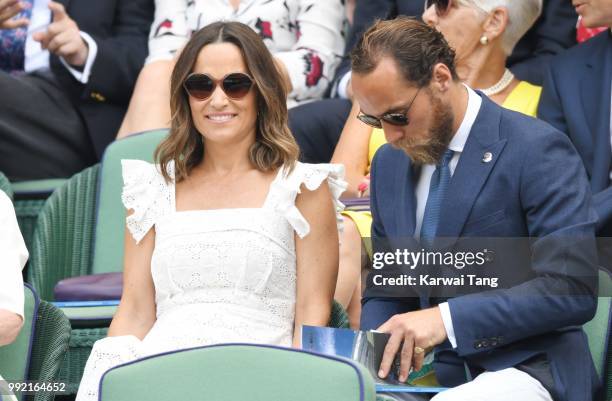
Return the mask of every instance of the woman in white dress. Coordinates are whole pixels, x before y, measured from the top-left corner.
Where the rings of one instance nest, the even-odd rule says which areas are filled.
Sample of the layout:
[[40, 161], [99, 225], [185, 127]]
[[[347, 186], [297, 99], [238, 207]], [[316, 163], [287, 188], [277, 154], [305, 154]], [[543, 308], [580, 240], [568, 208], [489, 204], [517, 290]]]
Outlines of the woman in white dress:
[[122, 199], [128, 211], [125, 247], [124, 289], [120, 305], [109, 329], [109, 337], [97, 342], [88, 361], [77, 397], [78, 401], [97, 399], [100, 376], [111, 367], [144, 356], [171, 350], [223, 342], [247, 342], [299, 347], [300, 325], [326, 325], [330, 315], [338, 264], [337, 211], [342, 208], [337, 199], [345, 187], [342, 166], [297, 163], [297, 147], [287, 127], [287, 111], [284, 84], [271, 55], [259, 37], [248, 26], [235, 22], [210, 24], [192, 37], [179, 57], [172, 75], [171, 90], [172, 121], [170, 134], [156, 151], [157, 165], [135, 160], [123, 160], [124, 189]]

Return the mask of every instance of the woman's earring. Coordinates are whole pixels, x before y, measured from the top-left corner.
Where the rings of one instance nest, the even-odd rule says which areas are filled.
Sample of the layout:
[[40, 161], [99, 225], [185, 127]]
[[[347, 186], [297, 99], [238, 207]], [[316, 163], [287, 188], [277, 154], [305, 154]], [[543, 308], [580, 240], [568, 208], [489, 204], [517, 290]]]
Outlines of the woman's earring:
[[480, 39], [480, 43], [483, 45], [487, 45], [489, 40], [487, 39], [489, 38], [485, 35], [483, 35]]

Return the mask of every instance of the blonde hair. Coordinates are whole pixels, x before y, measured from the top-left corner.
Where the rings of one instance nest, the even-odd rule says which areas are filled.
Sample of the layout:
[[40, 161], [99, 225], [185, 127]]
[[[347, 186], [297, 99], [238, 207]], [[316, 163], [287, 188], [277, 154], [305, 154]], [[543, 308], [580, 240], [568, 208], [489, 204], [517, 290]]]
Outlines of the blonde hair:
[[502, 36], [502, 48], [506, 55], [510, 55], [518, 42], [532, 26], [541, 14], [543, 5], [543, 0], [460, 0], [461, 3], [474, 6], [487, 13], [491, 12], [496, 8], [502, 7], [506, 9], [508, 14], [508, 24]]

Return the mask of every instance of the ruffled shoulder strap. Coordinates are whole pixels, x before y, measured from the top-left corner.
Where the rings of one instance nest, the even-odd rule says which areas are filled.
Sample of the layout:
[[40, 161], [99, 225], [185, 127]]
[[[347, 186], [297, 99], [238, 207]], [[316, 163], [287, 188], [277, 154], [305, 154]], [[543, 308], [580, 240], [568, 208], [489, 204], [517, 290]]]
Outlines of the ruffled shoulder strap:
[[327, 180], [336, 210], [338, 229], [342, 231], [342, 219], [340, 212], [344, 209], [344, 205], [339, 200], [341, 194], [345, 191], [347, 184], [344, 180], [344, 166], [339, 164], [309, 164], [297, 162], [294, 169], [288, 175], [282, 170], [276, 180], [274, 187], [275, 195], [271, 196], [273, 205], [276, 210], [285, 216], [300, 238], [305, 237], [310, 231], [310, 225], [295, 205], [296, 196], [300, 193], [300, 188], [303, 183], [308, 190], [312, 191], [318, 188], [324, 180]]
[[[174, 183], [166, 183], [157, 165], [140, 160], [122, 160], [123, 187], [122, 200], [125, 207], [134, 211], [126, 220], [127, 227], [135, 240], [138, 244], [159, 218], [174, 209]], [[171, 178], [174, 179], [174, 165], [171, 161], [168, 166], [168, 172]]]

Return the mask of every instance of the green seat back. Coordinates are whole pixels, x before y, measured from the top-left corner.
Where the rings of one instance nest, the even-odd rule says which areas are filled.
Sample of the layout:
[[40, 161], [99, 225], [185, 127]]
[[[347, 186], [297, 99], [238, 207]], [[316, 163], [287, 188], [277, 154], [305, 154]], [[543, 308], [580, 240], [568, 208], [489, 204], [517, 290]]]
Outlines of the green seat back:
[[90, 273], [91, 260], [91, 250], [94, 222], [94, 213], [96, 197], [96, 184], [98, 180], [99, 165], [94, 165], [73, 176], [47, 199], [38, 219], [30, 253], [28, 273], [28, 282], [32, 283], [38, 294], [43, 300], [53, 300], [53, 287], [59, 280], [69, 277], [73, 277]]
[[238, 400], [261, 401], [281, 400], [302, 401], [373, 401], [375, 397], [375, 386], [372, 378], [364, 367], [346, 359], [319, 355], [299, 350], [269, 346], [238, 344], [225, 344], [178, 351], [149, 357], [111, 369], [102, 377], [100, 401], [130, 401], [138, 399], [152, 401], [187, 400], [233, 401]]
[[35, 334], [34, 332], [39, 303], [39, 298], [30, 286], [26, 284], [24, 287], [24, 323], [20, 332], [15, 341], [8, 345], [0, 347], [0, 375], [5, 380], [23, 381], [28, 379], [29, 365], [30, 357]]
[[0, 172], [0, 190], [5, 192], [8, 196], [8, 197], [12, 199], [13, 197], [13, 193], [12, 189], [11, 184], [8, 179], [4, 174]]
[[99, 180], [97, 209], [92, 274], [112, 272], [119, 272], [123, 270], [123, 257], [125, 221], [125, 209], [121, 200], [121, 196], [123, 184], [121, 164], [121, 159], [138, 159], [152, 162], [154, 150], [162, 139], [167, 135], [168, 130], [155, 130], [132, 136], [116, 141], [109, 145], [105, 152], [102, 160]]
[[608, 351], [610, 332], [610, 323], [612, 318], [611, 311], [612, 278], [608, 272], [600, 270], [599, 275], [599, 294], [597, 310], [594, 318], [583, 326], [588, 338], [589, 346], [597, 371], [604, 384], [603, 376], [605, 372], [606, 360], [606, 355]]
[[55, 190], [63, 185], [68, 180], [63, 178], [56, 179], [46, 179], [23, 181], [13, 183], [12, 186], [13, 191], [21, 198], [26, 199], [43, 199], [47, 197]]

